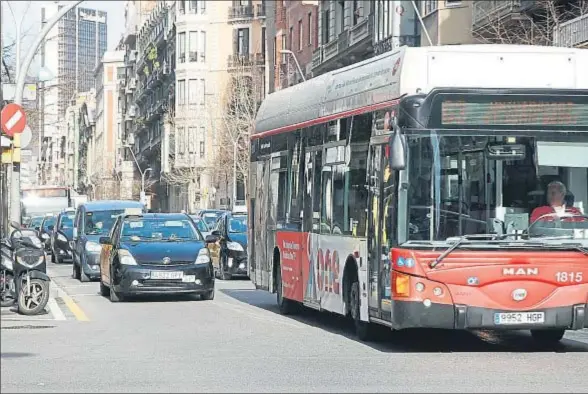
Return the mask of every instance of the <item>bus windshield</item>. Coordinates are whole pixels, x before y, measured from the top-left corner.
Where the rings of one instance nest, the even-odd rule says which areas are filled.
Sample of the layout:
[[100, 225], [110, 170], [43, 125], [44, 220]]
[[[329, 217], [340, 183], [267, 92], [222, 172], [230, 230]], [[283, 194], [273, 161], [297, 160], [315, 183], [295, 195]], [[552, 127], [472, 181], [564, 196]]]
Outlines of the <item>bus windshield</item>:
[[[562, 233], [583, 237], [585, 225], [585, 214], [588, 207], [588, 159], [586, 155], [587, 144], [528, 137], [504, 137], [472, 135], [443, 135], [432, 130], [428, 135], [407, 135], [408, 158], [406, 190], [401, 192], [401, 200], [405, 199], [408, 210], [399, 234], [400, 241], [411, 240], [445, 240], [451, 237], [478, 234], [525, 232], [535, 229], [541, 234], [540, 228], [559, 226], [557, 230], [548, 230], [551, 234]], [[502, 145], [507, 152], [516, 145], [517, 155], [504, 159], [492, 157]], [[538, 219], [545, 223], [532, 226]]]

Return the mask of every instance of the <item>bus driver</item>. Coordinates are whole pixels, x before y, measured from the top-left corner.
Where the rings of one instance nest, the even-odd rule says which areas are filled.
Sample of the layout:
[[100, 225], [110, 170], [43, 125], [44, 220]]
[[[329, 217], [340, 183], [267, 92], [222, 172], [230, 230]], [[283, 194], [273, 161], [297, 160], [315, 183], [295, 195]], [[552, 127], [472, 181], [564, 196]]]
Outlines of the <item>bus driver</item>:
[[534, 209], [531, 215], [531, 224], [545, 215], [555, 214], [560, 215], [565, 213], [570, 214], [576, 214], [580, 215], [582, 214], [578, 208], [571, 206], [566, 206], [565, 198], [567, 191], [565, 186], [562, 182], [554, 181], [547, 186], [547, 200], [549, 205], [541, 206]]

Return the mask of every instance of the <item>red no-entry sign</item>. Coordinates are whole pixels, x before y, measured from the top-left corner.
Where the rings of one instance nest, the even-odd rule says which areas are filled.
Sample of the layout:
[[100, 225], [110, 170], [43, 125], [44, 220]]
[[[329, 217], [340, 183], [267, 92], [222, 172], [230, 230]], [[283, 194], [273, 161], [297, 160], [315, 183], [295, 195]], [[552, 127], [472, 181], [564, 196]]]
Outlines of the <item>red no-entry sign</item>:
[[26, 115], [24, 110], [20, 105], [11, 103], [7, 105], [2, 109], [1, 116], [1, 127], [5, 134], [11, 137], [15, 134], [22, 133], [26, 126]]

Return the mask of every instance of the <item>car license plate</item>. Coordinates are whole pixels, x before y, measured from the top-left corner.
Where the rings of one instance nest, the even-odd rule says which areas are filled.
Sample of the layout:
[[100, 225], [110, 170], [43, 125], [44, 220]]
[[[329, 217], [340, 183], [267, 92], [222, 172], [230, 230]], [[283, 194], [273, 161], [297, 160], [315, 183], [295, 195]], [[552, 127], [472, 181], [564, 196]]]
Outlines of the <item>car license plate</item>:
[[151, 271], [151, 275], [150, 277], [151, 279], [162, 280], [171, 280], [182, 279], [183, 277], [183, 272], [179, 271]]
[[182, 282], [190, 283], [194, 283], [195, 281], [195, 275], [186, 275], [182, 277]]
[[496, 325], [508, 325], [541, 324], [545, 323], [545, 312], [505, 312], [503, 313], [495, 313], [494, 317], [494, 321]]

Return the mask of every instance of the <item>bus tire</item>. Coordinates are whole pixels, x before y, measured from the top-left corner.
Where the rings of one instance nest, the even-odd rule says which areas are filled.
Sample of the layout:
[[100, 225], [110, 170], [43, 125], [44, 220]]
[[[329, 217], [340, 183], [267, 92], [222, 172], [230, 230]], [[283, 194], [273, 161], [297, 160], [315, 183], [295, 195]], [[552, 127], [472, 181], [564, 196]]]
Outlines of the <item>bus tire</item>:
[[362, 341], [370, 341], [373, 336], [373, 326], [368, 322], [361, 321], [360, 314], [360, 306], [361, 300], [359, 283], [356, 279], [351, 285], [349, 299], [351, 303], [350, 312], [351, 310], [351, 317], [353, 321], [356, 334], [358, 338]]
[[283, 287], [281, 277], [281, 268], [278, 263], [273, 263], [278, 265], [277, 266], [275, 278], [276, 278], [277, 298], [277, 302], [280, 314], [285, 315], [292, 314], [294, 309], [294, 305], [292, 301], [283, 297]]

